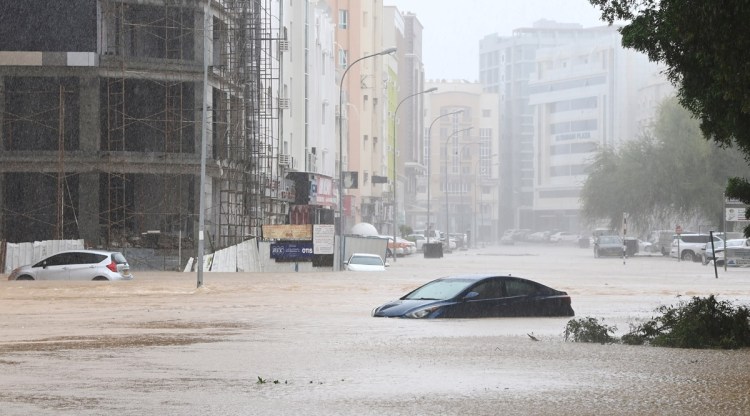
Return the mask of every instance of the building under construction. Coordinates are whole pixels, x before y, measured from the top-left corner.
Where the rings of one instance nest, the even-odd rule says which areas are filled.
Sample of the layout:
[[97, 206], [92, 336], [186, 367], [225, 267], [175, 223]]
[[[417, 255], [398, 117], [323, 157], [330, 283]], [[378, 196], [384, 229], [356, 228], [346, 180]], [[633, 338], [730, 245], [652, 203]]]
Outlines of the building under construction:
[[[107, 248], [138, 247], [189, 249], [197, 238], [200, 198], [202, 138], [206, 138], [205, 215], [207, 247], [214, 250], [260, 235], [261, 224], [285, 223], [292, 196], [279, 164], [278, 134], [280, 119], [278, 101], [280, 27], [271, 0], [201, 0], [26, 0], [0, 3], [0, 241], [15, 242], [56, 239], [85, 239], [87, 246]], [[202, 122], [204, 103], [207, 109], [205, 127]]]

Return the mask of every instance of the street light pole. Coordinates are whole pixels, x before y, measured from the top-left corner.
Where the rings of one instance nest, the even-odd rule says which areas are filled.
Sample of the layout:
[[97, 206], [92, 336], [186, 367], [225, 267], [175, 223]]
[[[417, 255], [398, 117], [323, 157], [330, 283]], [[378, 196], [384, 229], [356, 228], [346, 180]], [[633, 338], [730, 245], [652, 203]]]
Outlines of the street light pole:
[[459, 110], [443, 114], [433, 119], [428, 129], [427, 146], [427, 222], [425, 227], [427, 242], [430, 243], [431, 229], [430, 231], [431, 209], [431, 163], [432, 159], [431, 152], [431, 130], [434, 124], [441, 118], [461, 113], [465, 110]]
[[339, 224], [339, 263], [338, 261], [339, 270], [343, 270], [344, 254], [345, 256], [344, 245], [344, 238], [343, 240], [345, 222], [343, 210], [343, 148], [343, 117], [344, 113], [343, 100], [343, 89], [344, 81], [349, 70], [357, 63], [365, 59], [393, 53], [397, 50], [394, 46], [380, 52], [362, 57], [356, 60], [346, 67], [340, 81], [339, 114], [339, 151], [338, 172], [339, 176], [338, 187], [338, 206], [340, 223]]
[[210, 3], [206, 2], [204, 9], [203, 36], [203, 72], [202, 95], [202, 113], [201, 136], [200, 161], [199, 204], [198, 247], [197, 248], [197, 288], [203, 287], [203, 270], [204, 264], [203, 259], [205, 247], [205, 208], [206, 204], [205, 197], [206, 170], [207, 128], [207, 116], [208, 108], [207, 104], [208, 90], [208, 63], [209, 58], [208, 47], [208, 27], [210, 20]]
[[445, 168], [445, 191], [446, 213], [446, 228], [447, 248], [450, 252], [450, 220], [449, 209], [448, 186], [448, 151], [447, 144], [448, 146], [448, 141], [458, 133], [471, 130], [474, 127], [470, 127], [455, 131], [450, 135], [446, 138], [445, 145], [445, 157], [446, 161]]
[[438, 87], [433, 87], [410, 95], [401, 100], [394, 111], [393, 122], [393, 147], [392, 151], [393, 161], [393, 182], [392, 186], [393, 198], [393, 238], [394, 242], [392, 251], [393, 261], [395, 262], [397, 257], [396, 254], [396, 245], [398, 228], [397, 219], [398, 221], [397, 198], [397, 151], [396, 128], [398, 111], [402, 104], [409, 99], [416, 96], [437, 91]]

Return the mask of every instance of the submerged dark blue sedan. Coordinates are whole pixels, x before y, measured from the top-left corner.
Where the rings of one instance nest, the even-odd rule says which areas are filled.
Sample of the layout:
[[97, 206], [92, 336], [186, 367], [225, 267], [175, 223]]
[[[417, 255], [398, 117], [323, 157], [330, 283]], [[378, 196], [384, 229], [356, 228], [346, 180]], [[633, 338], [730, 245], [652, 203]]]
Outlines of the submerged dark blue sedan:
[[486, 275], [463, 275], [441, 278], [430, 282], [418, 288], [397, 300], [389, 302], [374, 309], [371, 315], [378, 317], [423, 318], [468, 318], [491, 317], [548, 316], [574, 316], [570, 296], [566, 293], [526, 279], [510, 276]]

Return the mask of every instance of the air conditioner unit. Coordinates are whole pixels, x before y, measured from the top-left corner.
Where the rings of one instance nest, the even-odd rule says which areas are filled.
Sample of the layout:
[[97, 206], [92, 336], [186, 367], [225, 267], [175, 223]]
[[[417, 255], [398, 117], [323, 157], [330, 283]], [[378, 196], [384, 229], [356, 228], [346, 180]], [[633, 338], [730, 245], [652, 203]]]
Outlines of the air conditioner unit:
[[283, 52], [290, 50], [289, 49], [289, 41], [287, 40], [279, 40], [279, 50]]
[[279, 108], [282, 109], [289, 109], [290, 104], [290, 100], [287, 98], [279, 98], [278, 100]]
[[283, 166], [287, 167], [291, 166], [293, 162], [292, 159], [293, 159], [291, 155], [285, 154], [280, 154], [278, 159], [279, 161], [279, 166]]

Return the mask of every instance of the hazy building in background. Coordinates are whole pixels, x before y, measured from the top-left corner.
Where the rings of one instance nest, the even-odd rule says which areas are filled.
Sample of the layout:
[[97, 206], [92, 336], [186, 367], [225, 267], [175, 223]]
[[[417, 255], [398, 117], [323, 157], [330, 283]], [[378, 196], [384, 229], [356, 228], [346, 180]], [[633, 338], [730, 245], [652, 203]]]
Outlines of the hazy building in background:
[[536, 70], [529, 80], [529, 104], [534, 110], [535, 130], [534, 151], [535, 157], [534, 196], [533, 207], [535, 228], [541, 230], [554, 230], [579, 231], [580, 192], [587, 177], [587, 170], [599, 147], [614, 147], [639, 136], [642, 126], [639, 122], [641, 100], [639, 95], [656, 66], [649, 63], [647, 56], [630, 49], [622, 48], [620, 35], [613, 26], [583, 30], [587, 37], [580, 36], [576, 42], [538, 50]]
[[542, 20], [536, 23], [530, 28], [521, 28], [514, 30], [512, 36], [502, 37], [496, 34], [488, 35], [480, 41], [480, 81], [485, 91], [498, 93], [500, 104], [500, 203], [499, 207], [500, 231], [511, 228], [521, 228], [534, 229], [533, 209], [534, 181], [534, 133], [535, 129], [533, 109], [529, 105], [528, 83], [532, 73], [536, 71], [536, 51], [541, 48], [573, 42], [581, 35], [581, 24], [564, 24]]
[[500, 208], [501, 229], [524, 228], [535, 230], [553, 230], [580, 231], [579, 198], [581, 188], [586, 178], [586, 168], [598, 146], [612, 146], [637, 137], [642, 126], [650, 120], [649, 113], [639, 106], [648, 94], [653, 109], [661, 94], [669, 94], [666, 82], [654, 77], [656, 65], [649, 63], [645, 56], [622, 48], [620, 35], [614, 27], [583, 28], [579, 25], [540, 21], [531, 28], [516, 29], [511, 37], [487, 36], [480, 43], [480, 79], [486, 91], [498, 91], [501, 109]]
[[[494, 241], [498, 230], [498, 187], [499, 114], [497, 94], [483, 91], [482, 84], [463, 81], [447, 82], [427, 81], [425, 88], [438, 87], [437, 91], [426, 96], [426, 127], [424, 148], [425, 164], [429, 166], [429, 221], [426, 215], [417, 215], [413, 227], [421, 229], [432, 228], [445, 232], [470, 234], [472, 243]], [[418, 188], [417, 198], [420, 202], [421, 211], [427, 212], [427, 190], [426, 186]], [[448, 115], [458, 110], [462, 113]]]
[[[419, 214], [424, 207], [418, 206], [416, 197], [418, 186], [424, 188], [426, 171], [423, 156], [424, 105], [425, 95], [419, 93], [425, 90], [424, 65], [422, 59], [422, 38], [423, 26], [413, 13], [402, 13], [395, 7], [385, 7], [384, 34], [384, 47], [397, 47], [395, 71], [389, 67], [388, 77], [391, 84], [395, 86], [395, 94], [389, 98], [390, 105], [388, 114], [389, 138], [387, 149], [388, 155], [388, 176], [391, 183], [396, 183], [396, 200], [398, 206], [394, 209], [399, 225], [411, 225], [415, 223], [415, 216]], [[396, 163], [396, 178], [393, 177], [393, 163]], [[393, 145], [396, 151], [394, 159]], [[393, 188], [389, 193], [392, 198]], [[394, 114], [399, 103], [398, 112]]]

